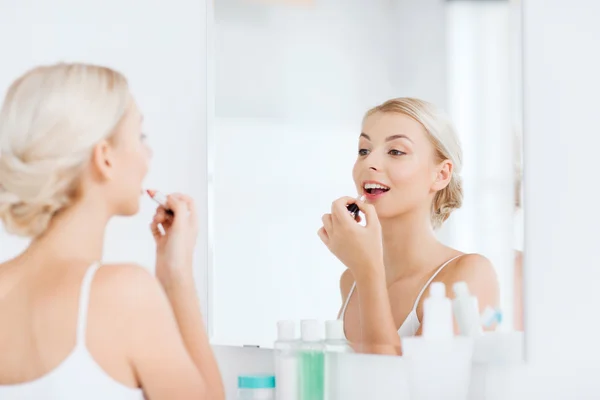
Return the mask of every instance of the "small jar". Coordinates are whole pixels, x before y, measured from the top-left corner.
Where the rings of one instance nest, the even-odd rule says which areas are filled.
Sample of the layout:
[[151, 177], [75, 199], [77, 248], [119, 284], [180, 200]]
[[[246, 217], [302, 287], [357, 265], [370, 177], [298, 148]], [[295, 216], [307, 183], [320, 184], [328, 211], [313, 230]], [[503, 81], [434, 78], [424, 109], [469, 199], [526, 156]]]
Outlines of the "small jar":
[[238, 377], [238, 391], [237, 400], [275, 400], [275, 377], [272, 375], [243, 375]]

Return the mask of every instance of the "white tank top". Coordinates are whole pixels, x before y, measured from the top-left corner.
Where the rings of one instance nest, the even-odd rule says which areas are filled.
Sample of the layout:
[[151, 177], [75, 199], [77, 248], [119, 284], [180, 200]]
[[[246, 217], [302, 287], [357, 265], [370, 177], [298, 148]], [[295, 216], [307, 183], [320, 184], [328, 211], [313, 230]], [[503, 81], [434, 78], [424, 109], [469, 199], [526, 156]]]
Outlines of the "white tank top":
[[41, 377], [29, 382], [7, 385], [0, 385], [0, 400], [29, 400], [31, 399], [60, 400], [144, 400], [142, 389], [129, 387], [111, 378], [95, 361], [85, 345], [87, 315], [91, 282], [100, 264], [94, 264], [87, 270], [83, 280], [80, 293], [77, 326], [76, 345], [69, 355], [55, 368]]
[[[415, 336], [420, 326], [420, 322], [417, 313], [417, 309], [420, 299], [429, 285], [438, 274], [440, 272], [449, 264], [456, 259], [463, 255], [459, 255], [452, 258], [439, 267], [426, 283], [420, 291], [414, 304], [410, 312], [400, 327], [398, 333], [400, 337], [406, 337]], [[345, 312], [356, 286], [356, 282], [354, 282], [352, 287], [344, 304], [339, 318], [344, 321]]]

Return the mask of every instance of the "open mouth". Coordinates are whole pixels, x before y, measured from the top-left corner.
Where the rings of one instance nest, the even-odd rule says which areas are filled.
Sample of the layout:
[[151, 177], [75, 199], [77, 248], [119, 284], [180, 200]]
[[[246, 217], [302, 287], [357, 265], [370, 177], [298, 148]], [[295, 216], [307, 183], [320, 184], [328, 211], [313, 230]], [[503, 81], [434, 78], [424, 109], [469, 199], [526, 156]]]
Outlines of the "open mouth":
[[372, 195], [377, 195], [382, 194], [390, 190], [390, 188], [384, 185], [377, 183], [365, 183], [363, 187], [364, 190], [367, 194]]

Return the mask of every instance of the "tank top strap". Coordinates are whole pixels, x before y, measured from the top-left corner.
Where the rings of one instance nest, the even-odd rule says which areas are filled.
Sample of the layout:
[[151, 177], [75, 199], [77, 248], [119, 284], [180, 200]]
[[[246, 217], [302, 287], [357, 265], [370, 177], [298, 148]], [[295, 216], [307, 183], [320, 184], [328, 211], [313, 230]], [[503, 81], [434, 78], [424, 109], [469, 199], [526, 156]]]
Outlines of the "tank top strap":
[[77, 334], [76, 339], [78, 345], [85, 345], [87, 319], [89, 304], [89, 300], [92, 280], [96, 272], [100, 266], [100, 262], [96, 262], [89, 267], [86, 272], [82, 281], [79, 297], [77, 324]]
[[340, 315], [339, 319], [343, 321], [344, 319], [345, 312], [348, 305], [351, 297], [354, 291], [356, 286], [356, 282], [353, 282], [353, 284], [349, 293], [343, 305]]
[[435, 272], [428, 280], [419, 293], [415, 302], [413, 306], [412, 311], [414, 311], [417, 309], [420, 299], [424, 293], [427, 288], [439, 273], [448, 265], [453, 261], [457, 259], [463, 255], [464, 254], [461, 254], [450, 259], [440, 266]]

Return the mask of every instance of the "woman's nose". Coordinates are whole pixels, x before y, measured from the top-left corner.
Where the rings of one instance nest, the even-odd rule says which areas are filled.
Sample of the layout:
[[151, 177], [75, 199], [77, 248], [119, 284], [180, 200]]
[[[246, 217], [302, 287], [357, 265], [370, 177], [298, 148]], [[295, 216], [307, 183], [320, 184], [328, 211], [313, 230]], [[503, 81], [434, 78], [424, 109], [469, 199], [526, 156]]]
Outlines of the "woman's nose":
[[381, 168], [381, 160], [379, 155], [371, 153], [368, 158], [367, 160], [367, 164], [369, 169], [375, 171], [379, 171]]

